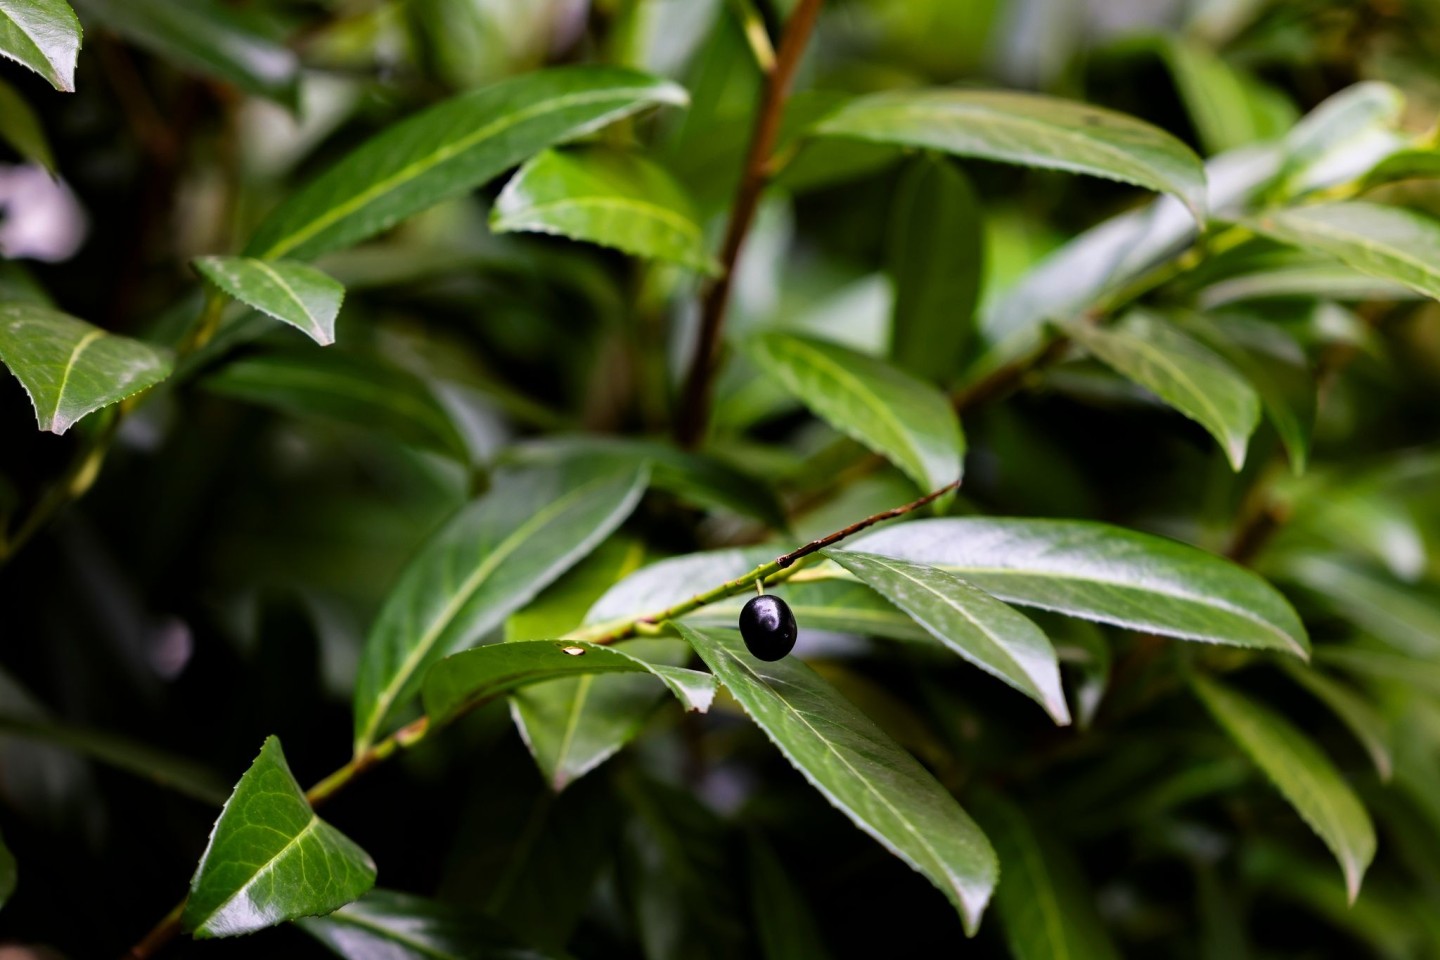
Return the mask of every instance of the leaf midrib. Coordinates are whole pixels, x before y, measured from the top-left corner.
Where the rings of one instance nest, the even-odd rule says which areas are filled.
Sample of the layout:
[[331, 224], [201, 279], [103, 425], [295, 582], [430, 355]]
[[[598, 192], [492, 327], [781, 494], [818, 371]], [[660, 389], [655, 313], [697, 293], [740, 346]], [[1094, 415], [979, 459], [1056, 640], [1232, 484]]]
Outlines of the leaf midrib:
[[255, 260], [255, 265], [271, 279], [299, 308], [308, 321], [310, 326], [312, 335], [318, 339], [326, 337], [322, 324], [284, 278], [267, 263], [262, 260]]
[[60, 420], [60, 409], [63, 404], [65, 392], [67, 388], [70, 375], [81, 354], [95, 341], [105, 336], [105, 331], [98, 329], [90, 330], [76, 342], [64, 367], [60, 380], [58, 384], [50, 418], [52, 427], [57, 426]]
[[[1397, 261], [1414, 270], [1433, 283], [1440, 283], [1440, 273], [1435, 270], [1432, 264], [1414, 258], [1400, 248], [1384, 245], [1370, 238], [1346, 231], [1322, 220], [1305, 217], [1302, 212], [1270, 218], [1272, 222], [1282, 223], [1297, 233], [1308, 230], [1332, 240], [1339, 240], [1359, 247], [1372, 256], [1387, 257]], [[1352, 258], [1326, 250], [1354, 267], [1374, 276], [1371, 271], [1352, 262]], [[1422, 289], [1416, 282], [1402, 280], [1401, 282], [1428, 295], [1434, 295], [1434, 291]], [[1303, 222], [1303, 230], [1296, 230], [1295, 218]], [[1381, 277], [1381, 279], [1395, 279], [1392, 277]]]
[[267, 861], [259, 865], [244, 884], [207, 914], [203, 921], [195, 924], [195, 929], [199, 929], [225, 911], [232, 902], [251, 888], [262, 874], [268, 871], [306, 836], [310, 834], [320, 822], [319, 817], [312, 810], [309, 821], [274, 854]]

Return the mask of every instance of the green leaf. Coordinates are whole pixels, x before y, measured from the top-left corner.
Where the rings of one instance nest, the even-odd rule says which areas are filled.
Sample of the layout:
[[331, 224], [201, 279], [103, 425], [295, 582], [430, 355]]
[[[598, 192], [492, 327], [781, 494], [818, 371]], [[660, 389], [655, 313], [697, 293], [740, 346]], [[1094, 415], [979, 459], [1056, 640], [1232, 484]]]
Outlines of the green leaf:
[[260, 227], [245, 252], [266, 259], [290, 256], [304, 259], [351, 245], [441, 201], [468, 192], [544, 148], [583, 135], [643, 109], [660, 104], [684, 105], [685, 91], [671, 83], [628, 70], [589, 66], [551, 69], [524, 75], [447, 100], [383, 131], [284, 202]]
[[1056, 653], [1044, 633], [1022, 614], [944, 570], [873, 554], [836, 550], [826, 554], [917, 621], [955, 653], [1035, 700], [1062, 726], [1071, 723], [1064, 695]]
[[614, 673], [648, 673], [661, 681], [690, 710], [706, 712], [715, 693], [715, 678], [701, 672], [649, 662], [618, 647], [602, 646], [582, 641], [532, 640], [489, 644], [455, 654], [436, 663], [426, 674], [423, 685], [423, 702], [432, 724], [442, 724], [466, 709], [534, 683], [576, 675]]
[[1133, 311], [1106, 329], [1081, 322], [1068, 328], [1072, 337], [1098, 358], [1124, 376], [1156, 394], [1161, 400], [1203, 426], [1221, 445], [1236, 472], [1243, 466], [1249, 437], [1259, 422], [1260, 404], [1255, 391], [1231, 365], [1213, 351], [1157, 317], [1141, 311]]
[[[839, 577], [785, 583], [766, 590], [785, 599], [800, 623], [809, 629], [874, 636], [922, 645], [939, 650], [945, 650], [932, 634], [905, 613], [865, 584], [852, 579]], [[740, 610], [749, 597], [739, 597], [706, 606], [686, 617], [686, 621], [698, 627], [735, 628]], [[806, 575], [823, 576], [825, 572], [821, 566], [806, 571]]]
[[1303, 586], [1326, 607], [1336, 611], [1367, 633], [1405, 653], [1419, 657], [1440, 657], [1440, 593], [1432, 588], [1405, 584], [1363, 566], [1321, 554], [1307, 553], [1284, 563], [1282, 572], [1285, 578]]
[[33, 404], [39, 428], [61, 434], [89, 413], [137, 393], [165, 379], [171, 371], [170, 353], [137, 340], [112, 334], [59, 311], [32, 304], [12, 302], [0, 305], [0, 358], [23, 385]]
[[181, 68], [220, 79], [250, 93], [272, 99], [294, 109], [298, 106], [300, 66], [298, 57], [283, 43], [276, 25], [263, 16], [213, 0], [78, 0], [78, 5], [97, 22]]
[[787, 872], [785, 866], [772, 848], [757, 836], [751, 836], [747, 845], [750, 887], [750, 905], [762, 957], [766, 960], [829, 960], [831, 954], [825, 946], [820, 927], [798, 884]]
[[973, 329], [974, 313], [984, 271], [984, 221], [973, 186], [955, 164], [929, 156], [913, 162], [903, 174], [892, 202], [886, 250], [886, 267], [895, 289], [892, 328], [891, 356], [899, 366], [929, 380], [943, 382], [957, 374], [963, 350]]
[[555, 234], [620, 250], [634, 256], [678, 263], [713, 276], [720, 267], [710, 255], [692, 204], [684, 189], [660, 166], [635, 153], [592, 148], [581, 151], [546, 150], [528, 160], [503, 188], [490, 215], [492, 232], [535, 232]]
[[1257, 575], [1226, 560], [1181, 543], [1104, 524], [1070, 520], [963, 518], [936, 518], [901, 524], [856, 538], [846, 548], [940, 567], [1002, 600], [1141, 631], [1199, 641], [1283, 651], [1308, 658], [1309, 642], [1303, 625], [1284, 597]]
[[736, 633], [704, 633], [681, 623], [674, 625], [782, 753], [838, 810], [940, 889], [960, 913], [967, 933], [973, 934], [998, 879], [995, 857], [985, 836], [943, 787], [912, 757], [796, 657], [766, 664], [749, 657]]
[[17, 885], [17, 866], [14, 856], [4, 842], [3, 836], [0, 836], [0, 909], [4, 906], [12, 895]]
[[491, 919], [437, 901], [398, 892], [376, 889], [356, 901], [324, 917], [300, 920], [299, 926], [337, 955], [348, 960], [544, 960], [549, 955], [517, 945], [513, 937]]
[[1042, 834], [1034, 820], [1014, 804], [989, 791], [978, 795], [974, 808], [999, 857], [1002, 876], [994, 901], [1011, 956], [1017, 960], [1118, 960], [1119, 956], [1097, 911], [1094, 898], [1073, 855], [1047, 834]]
[[1326, 645], [1316, 650], [1316, 662], [1333, 666], [1369, 680], [1391, 684], [1403, 690], [1421, 692], [1433, 697], [1440, 697], [1440, 664], [1433, 659], [1412, 657], [1360, 646], [1340, 646]]
[[1364, 874], [1374, 855], [1376, 840], [1370, 818], [1355, 794], [1321, 751], [1295, 727], [1273, 711], [1209, 679], [1197, 676], [1193, 682], [1196, 692], [1218, 722], [1268, 776], [1285, 797], [1330, 848], [1342, 868], [1350, 901], [1357, 896]]
[[382, 431], [407, 444], [434, 451], [462, 462], [470, 462], [470, 451], [450, 415], [425, 380], [374, 355], [335, 350], [319, 352], [311, 348], [254, 354], [226, 363], [202, 381], [207, 390], [294, 415], [316, 417], [370, 431]]
[[181, 922], [196, 938], [225, 937], [253, 932], [288, 920], [328, 913], [360, 897], [374, 885], [375, 864], [361, 848], [315, 814], [287, 766], [278, 738], [270, 736], [221, 811], [194, 876]]
[[1296, 682], [1325, 704], [1346, 726], [1367, 751], [1382, 781], [1389, 781], [1394, 769], [1389, 730], [1383, 718], [1359, 693], [1313, 668], [1286, 661], [1280, 666]]
[[1284, 95], [1237, 68], [1203, 44], [1168, 36], [1159, 42], [1159, 50], [1170, 70], [1201, 140], [1209, 153], [1217, 153], [1283, 135], [1296, 119], [1296, 110]]
[[1405, 95], [1390, 83], [1367, 81], [1350, 86], [1329, 97], [1299, 121], [1286, 136], [1284, 146], [1286, 157], [1273, 191], [1280, 196], [1293, 196], [1358, 179], [1385, 157], [1399, 149], [1404, 141], [1392, 130], [1399, 124], [1405, 105]]
[[1440, 179], [1440, 151], [1433, 144], [1421, 147], [1400, 150], [1387, 157], [1368, 172], [1364, 180], [1364, 187], [1368, 189], [1385, 184], [1412, 179]]
[[354, 695], [357, 754], [370, 744], [390, 718], [419, 687], [424, 668], [440, 658], [473, 645], [599, 544], [630, 514], [645, 489], [648, 473], [643, 467], [597, 472], [577, 469], [522, 471], [501, 475], [490, 492], [467, 506], [451, 519], [407, 566], [374, 623], [361, 659]]
[[946, 397], [935, 388], [883, 362], [826, 341], [771, 331], [748, 341], [751, 356], [760, 367], [829, 424], [892, 460], [924, 490], [933, 490], [957, 480], [961, 475], [964, 441], [959, 422]]
[[1349, 268], [1330, 257], [1313, 255], [1282, 247], [1288, 258], [1225, 277], [1202, 289], [1197, 296], [1195, 304], [1203, 310], [1245, 301], [1281, 298], [1297, 298], [1342, 301], [1395, 300], [1418, 299], [1418, 295], [1408, 287], [1391, 281], [1382, 280]]
[[308, 265], [290, 261], [266, 261], [245, 257], [211, 257], [199, 257], [192, 262], [196, 269], [221, 290], [243, 303], [299, 329], [320, 345], [329, 345], [335, 341], [334, 327], [345, 293], [342, 285], [324, 273]]
[[1440, 221], [1408, 210], [1360, 201], [1352, 201], [1271, 211], [1245, 222], [1248, 227], [1260, 234], [1296, 247], [1333, 256], [1354, 269], [1383, 280], [1396, 282], [1433, 299], [1440, 299]]
[[43, 127], [31, 106], [10, 84], [0, 81], [0, 138], [11, 145], [24, 159], [42, 165], [54, 175], [56, 169], [54, 159]]
[[772, 545], [701, 552], [660, 560], [633, 573], [607, 591], [591, 608], [584, 619], [587, 625], [605, 624], [638, 615], [655, 612], [674, 605], [709, 587], [739, 577], [763, 563], [774, 559], [784, 551]]
[[1124, 114], [1086, 104], [1021, 92], [942, 89], [879, 92], [848, 102], [812, 128], [816, 134], [935, 149], [963, 156], [1085, 174], [1134, 184], [1178, 196], [1200, 222], [1205, 216], [1206, 179], [1202, 162], [1184, 143], [1162, 130]]
[[63, 0], [0, 0], [0, 55], [16, 61], [44, 77], [53, 87], [63, 92], [73, 92], [75, 67], [82, 38], [81, 24], [70, 6]]

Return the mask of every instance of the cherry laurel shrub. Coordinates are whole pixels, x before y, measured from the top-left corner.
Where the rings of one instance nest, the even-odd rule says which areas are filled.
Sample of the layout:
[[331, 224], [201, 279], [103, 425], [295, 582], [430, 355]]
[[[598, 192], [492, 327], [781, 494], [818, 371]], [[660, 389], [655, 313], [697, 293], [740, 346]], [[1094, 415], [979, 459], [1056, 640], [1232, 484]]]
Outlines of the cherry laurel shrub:
[[1440, 957], [1440, 475], [1440, 210], [1436, 3], [1077, 4], [932, 0], [354, 0], [0, 0], [0, 247], [0, 564], [0, 942], [73, 956], [820, 958], [890, 956]]

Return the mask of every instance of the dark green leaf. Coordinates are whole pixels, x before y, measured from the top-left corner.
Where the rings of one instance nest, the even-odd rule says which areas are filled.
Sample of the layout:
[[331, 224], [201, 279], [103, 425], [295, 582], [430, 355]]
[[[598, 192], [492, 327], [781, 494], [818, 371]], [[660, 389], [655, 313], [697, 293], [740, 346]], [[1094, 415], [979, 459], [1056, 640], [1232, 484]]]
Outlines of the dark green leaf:
[[457, 513], [406, 567], [371, 630], [360, 664], [354, 700], [357, 750], [370, 744], [390, 717], [418, 689], [425, 666], [476, 643], [602, 541], [630, 514], [644, 490], [648, 474], [642, 466], [593, 473], [578, 465], [572, 469], [521, 471], [499, 476], [492, 490]]
[[1320, 298], [1338, 301], [1401, 300], [1419, 299], [1419, 294], [1398, 283], [1379, 279], [1348, 267], [1327, 256], [1314, 255], [1287, 249], [1292, 256], [1282, 261], [1231, 275], [1202, 289], [1197, 296], [1197, 305], [1202, 308], [1213, 308], [1246, 301], [1280, 298]]
[[984, 223], [978, 200], [969, 179], [951, 162], [929, 157], [912, 162], [902, 177], [891, 206], [886, 258], [887, 269], [896, 290], [892, 324], [891, 358], [900, 366], [930, 380], [943, 382], [957, 374], [963, 350], [973, 329], [974, 313], [984, 271]]
[[0, 908], [2, 908], [12, 895], [17, 885], [17, 866], [13, 855], [4, 842], [3, 837], [0, 837]]
[[547, 146], [575, 138], [645, 108], [659, 104], [684, 105], [685, 92], [673, 84], [631, 71], [605, 67], [568, 67], [531, 73], [452, 98], [382, 132], [288, 199], [261, 225], [245, 252], [266, 259], [285, 257], [308, 258], [353, 244], [443, 200], [470, 191]]
[[1307, 658], [1310, 646], [1304, 627], [1287, 601], [1263, 579], [1233, 563], [1181, 543], [1112, 526], [1084, 521], [971, 518], [940, 518], [905, 523], [862, 536], [847, 544], [848, 548], [940, 567], [1002, 600], [1148, 632], [1200, 641], [1277, 650]]
[[892, 460], [924, 490], [933, 490], [957, 480], [961, 473], [964, 442], [959, 423], [946, 397], [939, 390], [885, 363], [830, 342], [773, 331], [749, 340], [750, 354], [757, 364], [814, 412], [840, 430]]
[[1410, 655], [1424, 657], [1440, 656], [1440, 591], [1421, 585], [1408, 585], [1363, 566], [1324, 554], [1309, 553], [1284, 562], [1283, 576], [1304, 586], [1326, 607], [1335, 610], [1369, 634]]
[[304, 919], [298, 925], [337, 955], [348, 960], [543, 960], [550, 955], [521, 946], [493, 920], [433, 900], [377, 888], [358, 900], [324, 917]]
[[1261, 405], [1255, 391], [1233, 367], [1213, 351], [1157, 317], [1141, 311], [1133, 311], [1111, 327], [1102, 328], [1083, 323], [1069, 327], [1072, 337], [1098, 358], [1130, 380], [1155, 393], [1164, 402], [1205, 427], [1222, 446], [1235, 471], [1243, 466], [1248, 440], [1258, 423]]
[[1296, 110], [1282, 94], [1233, 65], [1201, 43], [1168, 37], [1159, 48], [1175, 79], [1176, 84], [1202, 142], [1210, 153], [1217, 153], [1282, 135], [1296, 119]]
[[1394, 763], [1389, 742], [1391, 738], [1386, 722], [1360, 694], [1349, 687], [1332, 679], [1311, 666], [1302, 666], [1289, 661], [1282, 663], [1283, 669], [1294, 681], [1305, 688], [1326, 705], [1348, 728], [1369, 754], [1382, 781], [1388, 781], [1392, 775]]
[[712, 275], [719, 269], [709, 251], [689, 197], [664, 169], [636, 153], [593, 149], [581, 151], [546, 150], [527, 161], [507, 184], [498, 197], [490, 219], [493, 232], [537, 232], [554, 234], [614, 248], [638, 257], [672, 261]]
[[1361, 646], [1339, 646], [1327, 645], [1316, 650], [1318, 662], [1339, 668], [1366, 679], [1393, 685], [1401, 690], [1422, 692], [1434, 697], [1440, 697], [1440, 664], [1431, 659], [1422, 659]]
[[985, 837], [954, 800], [919, 763], [796, 657], [766, 664], [749, 657], [736, 633], [704, 633], [680, 623], [675, 626], [788, 760], [842, 813], [939, 888], [959, 911], [968, 933], [974, 933], [997, 880], [996, 858]]
[[750, 903], [762, 956], [767, 960], [828, 960], [830, 953], [825, 946], [819, 925], [797, 882], [788, 874], [784, 865], [771, 847], [757, 836], [752, 836], [748, 844], [750, 889]]
[[170, 353], [137, 340], [115, 335], [55, 310], [30, 303], [0, 303], [0, 358], [26, 389], [33, 404], [40, 429], [62, 434], [85, 415], [139, 392], [165, 379], [171, 371]]
[[1364, 874], [1374, 855], [1376, 842], [1373, 827], [1364, 807], [1329, 760], [1304, 734], [1275, 712], [1211, 680], [1197, 676], [1193, 682], [1197, 693], [1216, 719], [1269, 778], [1331, 850], [1341, 867], [1351, 902], [1357, 896]]
[[0, 55], [15, 60], [41, 75], [60, 91], [73, 92], [75, 68], [82, 37], [81, 25], [74, 12], [64, 0], [0, 0]]
[[269, 736], [255, 762], [242, 777], [218, 817], [192, 882], [181, 923], [197, 938], [224, 937], [248, 933], [289, 920], [325, 914], [355, 900], [371, 888], [375, 879], [375, 864], [362, 849], [314, 813], [288, 767], [278, 740]]
[[343, 286], [323, 272], [305, 264], [289, 261], [266, 261], [245, 257], [212, 257], [198, 258], [192, 262], [195, 268], [215, 285], [235, 299], [295, 327], [323, 346], [335, 342], [334, 325], [345, 294]]
[[1206, 184], [1203, 163], [1181, 141], [1159, 129], [1127, 115], [1085, 104], [1028, 93], [953, 89], [932, 89], [877, 93], [857, 98], [815, 125], [814, 133], [935, 149], [964, 156], [1093, 175], [1174, 194], [1186, 203], [1197, 220], [1204, 220]]
[[8, 83], [0, 81], [0, 138], [11, 145], [24, 159], [40, 164], [53, 173], [55, 172], [55, 163], [43, 126], [28, 102]]
[[960, 656], [1035, 700], [1061, 725], [1069, 724], [1070, 716], [1063, 693], [1056, 653], [1044, 633], [1022, 614], [944, 570], [867, 553], [837, 550], [826, 554], [909, 615]]

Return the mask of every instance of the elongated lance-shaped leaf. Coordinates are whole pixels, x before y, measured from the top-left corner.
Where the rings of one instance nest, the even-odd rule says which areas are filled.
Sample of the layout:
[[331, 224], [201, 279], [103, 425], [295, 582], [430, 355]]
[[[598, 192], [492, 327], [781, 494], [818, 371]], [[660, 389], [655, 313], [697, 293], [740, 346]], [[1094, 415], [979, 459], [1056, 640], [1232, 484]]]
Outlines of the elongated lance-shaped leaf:
[[1266, 774], [1289, 802], [1332, 851], [1343, 872], [1349, 899], [1353, 901], [1375, 852], [1376, 839], [1369, 815], [1353, 791], [1319, 748], [1288, 721], [1268, 708], [1210, 679], [1198, 677], [1192, 682], [1197, 694], [1222, 727]]
[[536, 683], [576, 675], [614, 673], [648, 673], [663, 682], [689, 710], [704, 712], [708, 709], [715, 691], [715, 678], [702, 672], [650, 662], [621, 649], [581, 641], [533, 640], [490, 644], [449, 656], [430, 668], [423, 683], [423, 702], [432, 724], [444, 723], [466, 708]]
[[1345, 725], [1366, 750], [1382, 781], [1390, 781], [1394, 768], [1393, 752], [1390, 745], [1391, 735], [1385, 720], [1378, 712], [1360, 693], [1313, 667], [1286, 661], [1281, 666], [1291, 678], [1325, 704]]
[[302, 920], [297, 925], [345, 960], [545, 960], [552, 955], [520, 946], [513, 937], [492, 919], [457, 908], [453, 905], [403, 893], [378, 889], [327, 916]]
[[500, 475], [491, 491], [460, 511], [408, 565], [377, 618], [361, 659], [355, 695], [357, 753], [370, 744], [396, 709], [418, 690], [425, 666], [476, 643], [602, 541], [629, 515], [645, 489], [649, 471], [641, 464], [595, 472], [575, 463], [562, 469], [521, 471]]
[[4, 906], [15, 890], [17, 883], [18, 872], [15, 858], [5, 843], [3, 837], [0, 837], [0, 907]]
[[879, 92], [855, 99], [817, 123], [813, 133], [935, 149], [963, 156], [1085, 174], [1134, 184], [1178, 196], [1201, 222], [1205, 214], [1205, 175], [1202, 161], [1178, 138], [1125, 114], [1077, 102], [1020, 92], [944, 89]]
[[1199, 641], [1278, 650], [1307, 658], [1310, 643], [1301, 621], [1284, 597], [1259, 576], [1233, 563], [1181, 543], [1104, 524], [1085, 521], [975, 518], [936, 518], [905, 523], [861, 536], [846, 544], [846, 548], [940, 567], [1002, 600], [1138, 630]]
[[1403, 285], [1433, 299], [1440, 299], [1440, 221], [1412, 211], [1363, 201], [1352, 201], [1271, 211], [1244, 223], [1255, 232], [1286, 244], [1329, 255], [1366, 274]]
[[638, 257], [672, 261], [712, 275], [718, 271], [691, 202], [684, 190], [663, 168], [635, 153], [591, 148], [583, 151], [546, 150], [527, 161], [499, 194], [490, 221], [493, 232], [536, 232], [554, 234], [610, 247]]
[[1261, 403], [1254, 389], [1223, 357], [1160, 319], [1142, 311], [1133, 311], [1112, 327], [1102, 328], [1083, 323], [1070, 327], [1072, 337], [1118, 373], [1156, 394], [1162, 401], [1203, 426], [1221, 444], [1233, 468], [1238, 471], [1243, 465], [1249, 438], [1258, 424]]
[[334, 326], [345, 294], [343, 285], [321, 271], [306, 264], [289, 261], [266, 261], [245, 257], [212, 257], [197, 258], [193, 263], [196, 269], [220, 289], [241, 302], [299, 329], [321, 346], [333, 343], [335, 338]]
[[924, 490], [934, 490], [960, 478], [965, 442], [953, 408], [938, 389], [888, 364], [827, 341], [772, 331], [748, 341], [750, 357], [824, 421], [890, 459]]
[[0, 55], [16, 61], [39, 74], [60, 91], [73, 93], [75, 68], [82, 37], [81, 24], [70, 6], [63, 0], [0, 0]]
[[13, 302], [0, 305], [0, 358], [22, 384], [30, 397], [40, 429], [62, 434], [85, 415], [153, 386], [168, 376], [172, 367], [170, 352], [133, 339], [112, 334], [67, 314], [35, 304]]
[[452, 98], [382, 132], [288, 199], [263, 223], [245, 252], [268, 260], [280, 257], [308, 258], [353, 244], [441, 201], [473, 189], [544, 148], [577, 137], [643, 109], [660, 104], [684, 105], [687, 94], [672, 83], [624, 69], [584, 66], [538, 71]]
[[869, 719], [796, 657], [768, 663], [753, 659], [735, 633], [699, 631], [682, 623], [674, 625], [756, 723], [788, 759], [838, 810], [940, 889], [960, 913], [967, 933], [974, 933], [997, 881], [996, 858], [985, 836], [950, 795], [922, 766]]
[[374, 863], [361, 848], [315, 814], [287, 766], [278, 738], [268, 737], [257, 759], [242, 777], [217, 820], [190, 887], [181, 923], [197, 938], [224, 937], [249, 933], [289, 920], [328, 913], [360, 897], [373, 886], [376, 874]]
[[942, 569], [873, 554], [836, 550], [826, 554], [900, 609], [907, 613], [953, 651], [1038, 702], [1058, 724], [1069, 724], [1070, 716], [1063, 692], [1056, 652], [1045, 634], [1029, 619], [1000, 601]]
[[43, 166], [54, 175], [56, 171], [55, 160], [43, 127], [36, 113], [22, 95], [10, 84], [0, 81], [0, 139], [9, 144], [25, 159]]
[[757, 835], [752, 835], [747, 844], [751, 913], [764, 960], [792, 960], [803, 957], [807, 960], [830, 960], [832, 955], [825, 946], [817, 918], [807, 902], [799, 882], [791, 876], [775, 851]]

